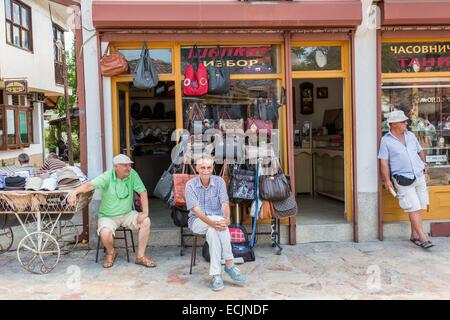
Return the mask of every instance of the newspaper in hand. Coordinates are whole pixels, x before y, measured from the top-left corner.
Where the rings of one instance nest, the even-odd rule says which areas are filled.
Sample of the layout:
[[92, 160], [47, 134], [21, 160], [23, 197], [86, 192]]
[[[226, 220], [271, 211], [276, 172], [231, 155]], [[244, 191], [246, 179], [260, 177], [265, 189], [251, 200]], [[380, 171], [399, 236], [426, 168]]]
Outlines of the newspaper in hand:
[[393, 187], [389, 188], [390, 193], [391, 193], [394, 198], [397, 198], [397, 194]]

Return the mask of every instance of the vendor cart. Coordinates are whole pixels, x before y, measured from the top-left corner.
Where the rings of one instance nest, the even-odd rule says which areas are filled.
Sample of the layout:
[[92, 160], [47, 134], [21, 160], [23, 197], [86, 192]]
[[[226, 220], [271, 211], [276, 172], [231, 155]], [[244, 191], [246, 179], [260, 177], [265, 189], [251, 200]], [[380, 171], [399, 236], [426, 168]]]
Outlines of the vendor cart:
[[0, 222], [3, 221], [2, 232], [11, 231], [11, 237], [13, 237], [11, 226], [21, 225], [26, 235], [20, 241], [17, 248], [17, 257], [23, 268], [32, 273], [43, 274], [50, 272], [57, 264], [61, 254], [69, 252], [78, 241], [78, 233], [75, 226], [71, 220], [73, 216], [87, 205], [92, 198], [93, 191], [79, 195], [75, 206], [68, 205], [67, 200], [70, 190], [66, 191], [0, 191]]

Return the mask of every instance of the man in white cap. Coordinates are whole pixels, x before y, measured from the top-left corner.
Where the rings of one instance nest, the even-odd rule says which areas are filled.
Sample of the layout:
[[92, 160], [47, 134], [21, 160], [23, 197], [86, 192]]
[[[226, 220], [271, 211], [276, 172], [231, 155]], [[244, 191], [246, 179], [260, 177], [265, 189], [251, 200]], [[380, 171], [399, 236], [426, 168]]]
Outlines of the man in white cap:
[[381, 173], [388, 190], [393, 190], [393, 183], [396, 188], [400, 206], [404, 211], [408, 213], [411, 224], [411, 235], [410, 239], [413, 243], [422, 248], [428, 249], [434, 246], [428, 239], [423, 230], [422, 221], [420, 215], [421, 210], [426, 210], [429, 203], [429, 197], [424, 174], [427, 172], [427, 166], [425, 158], [425, 154], [416, 137], [413, 133], [407, 130], [408, 119], [402, 110], [391, 111], [387, 120], [391, 130], [382, 138], [378, 157], [380, 159]]
[[[81, 193], [88, 192], [94, 189], [102, 189], [102, 195], [101, 204], [98, 214], [99, 216], [97, 232], [100, 237], [103, 244], [106, 249], [106, 253], [103, 266], [107, 268], [112, 266], [117, 255], [113, 246], [113, 238], [116, 229], [121, 226], [135, 230], [139, 228], [139, 245], [135, 263], [148, 267], [155, 267], [156, 263], [144, 255], [150, 234], [150, 227], [151, 223], [149, 217], [147, 192], [145, 187], [137, 172], [131, 167], [132, 161], [126, 155], [120, 154], [113, 158], [114, 169], [107, 171], [99, 176], [75, 189], [70, 195], [68, 199], [69, 204], [74, 205], [76, 202], [76, 196]], [[135, 211], [133, 207], [133, 197], [135, 191], [140, 195], [142, 212]]]

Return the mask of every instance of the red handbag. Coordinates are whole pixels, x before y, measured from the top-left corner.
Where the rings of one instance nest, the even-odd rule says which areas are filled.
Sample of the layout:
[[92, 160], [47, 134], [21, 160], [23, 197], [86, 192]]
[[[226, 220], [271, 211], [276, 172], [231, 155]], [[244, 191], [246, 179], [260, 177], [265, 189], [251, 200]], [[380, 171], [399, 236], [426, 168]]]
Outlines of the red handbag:
[[196, 71], [194, 67], [194, 64], [190, 64], [185, 70], [183, 86], [183, 91], [184, 95], [189, 96], [200, 96], [205, 95], [208, 91], [208, 76], [207, 69], [204, 65], [200, 60], [200, 55], [199, 51], [195, 45], [194, 47], [194, 51], [197, 51], [197, 56]]
[[195, 172], [196, 173], [194, 168], [190, 165], [191, 168], [194, 173], [195, 174], [189, 174], [185, 173], [185, 166], [187, 165], [183, 165], [182, 173], [180, 174], [173, 174], [173, 184], [174, 202], [174, 206], [177, 207], [185, 207], [186, 205], [185, 194], [185, 189], [187, 182], [196, 176]]
[[262, 133], [265, 132], [270, 139], [272, 133], [273, 125], [272, 121], [268, 120], [259, 120], [251, 118], [248, 118], [246, 122], [246, 130], [254, 130], [258, 133]]

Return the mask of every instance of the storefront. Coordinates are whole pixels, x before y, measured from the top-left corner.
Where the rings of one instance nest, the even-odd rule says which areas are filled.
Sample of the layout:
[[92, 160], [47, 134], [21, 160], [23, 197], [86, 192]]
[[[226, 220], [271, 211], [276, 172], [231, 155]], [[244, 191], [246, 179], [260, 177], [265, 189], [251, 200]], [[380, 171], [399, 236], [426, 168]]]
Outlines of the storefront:
[[[97, 31], [97, 52], [105, 52], [108, 46], [111, 52], [118, 51], [125, 55], [132, 71], [145, 42], [159, 74], [159, 84], [151, 90], [139, 90], [134, 87], [132, 75], [128, 74], [100, 80], [100, 108], [104, 113], [102, 151], [105, 170], [107, 159], [122, 151], [133, 157], [147, 187], [151, 190], [162, 172], [170, 163], [170, 150], [175, 142], [170, 139], [174, 129], [186, 129], [191, 119], [193, 103], [200, 104], [213, 122], [224, 116], [246, 122], [259, 102], [280, 104], [278, 118], [272, 126], [280, 131], [270, 139], [279, 153], [284, 171], [292, 176], [292, 187], [300, 190], [300, 185], [308, 185], [312, 196], [319, 193], [342, 203], [340, 215], [344, 222], [353, 222], [353, 148], [351, 58], [351, 42], [354, 29], [361, 22], [361, 5], [359, 1], [343, 1], [340, 5], [325, 3], [272, 3], [256, 4], [231, 2], [217, 3], [168, 3], [146, 2], [129, 5], [119, 1], [113, 3], [94, 0], [92, 10], [93, 23]], [[184, 96], [182, 85], [186, 66], [196, 57], [194, 46], [198, 49], [198, 56], [206, 66], [212, 64], [219, 45], [223, 62], [231, 72], [231, 89], [228, 95], [209, 95], [199, 98]], [[297, 217], [289, 220], [289, 243], [295, 244]], [[303, 163], [296, 167], [296, 156], [301, 152], [315, 164], [303, 168]], [[303, 137], [302, 130], [305, 122], [310, 123], [311, 135]], [[303, 174], [296, 174], [299, 170], [309, 174], [315, 182], [304, 181]], [[336, 170], [329, 170], [328, 164], [339, 158]], [[308, 91], [312, 99], [308, 102]]]
[[[380, 33], [381, 85], [379, 113], [379, 137], [389, 131], [384, 114], [395, 109], [403, 110], [410, 120], [409, 129], [415, 134], [426, 154], [426, 159], [428, 166], [427, 183], [429, 187], [430, 202], [429, 209], [421, 216], [425, 220], [441, 220], [450, 218], [450, 67], [450, 38], [448, 38], [447, 20], [450, 5], [442, 3], [419, 2], [408, 6], [407, 10], [398, 11], [398, 4], [386, 3], [384, 7], [384, 27]], [[382, 190], [382, 209], [383, 221], [387, 222], [408, 220], [408, 216], [403, 213], [396, 200], [388, 192]]]

